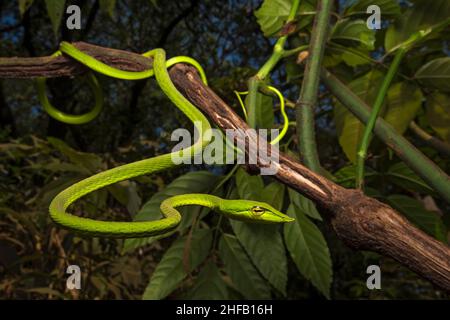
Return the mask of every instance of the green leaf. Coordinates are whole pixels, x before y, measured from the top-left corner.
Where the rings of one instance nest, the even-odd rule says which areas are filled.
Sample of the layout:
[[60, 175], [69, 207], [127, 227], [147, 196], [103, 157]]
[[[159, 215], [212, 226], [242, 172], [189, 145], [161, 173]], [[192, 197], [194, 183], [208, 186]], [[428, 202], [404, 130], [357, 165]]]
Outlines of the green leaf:
[[390, 181], [402, 188], [411, 191], [425, 192], [426, 193], [433, 194], [434, 190], [418, 176], [403, 162], [399, 162], [389, 167], [386, 173]]
[[108, 14], [112, 19], [114, 15], [114, 11], [116, 4], [116, 0], [100, 0], [99, 5], [100, 3], [100, 9], [104, 12]]
[[366, 22], [362, 20], [343, 19], [336, 23], [331, 34], [331, 41], [338, 42], [342, 42], [342, 44], [347, 44], [359, 46], [365, 48], [369, 50], [373, 50], [375, 41], [375, 34], [374, 30], [367, 28]]
[[219, 270], [215, 264], [209, 261], [203, 268], [196, 279], [194, 287], [192, 288], [186, 296], [187, 299], [194, 300], [225, 300], [229, 299], [226, 285], [221, 275]]
[[264, 201], [272, 206], [276, 209], [281, 211], [283, 206], [284, 193], [285, 189], [284, 185], [274, 181], [267, 185], [263, 190], [259, 199], [260, 201]]
[[235, 176], [236, 180], [236, 184], [238, 191], [239, 197], [243, 199], [250, 200], [256, 200], [256, 201], [260, 199], [260, 195], [264, 188], [263, 180], [262, 180], [261, 176], [255, 175], [249, 175], [244, 169], [240, 168], [237, 171]]
[[448, 143], [450, 143], [450, 95], [447, 95], [439, 93], [431, 93], [427, 98], [427, 105], [426, 114], [429, 124], [439, 137]]
[[446, 236], [447, 232], [446, 228], [441, 219], [436, 213], [426, 210], [423, 206], [421, 202], [413, 198], [408, 197], [403, 195], [392, 195], [387, 198], [392, 207], [404, 214], [408, 220], [409, 220], [418, 227], [430, 235], [433, 236], [441, 241], [446, 242]]
[[[153, 195], [149, 201], [148, 200], [134, 218], [135, 221], [145, 221], [158, 220], [162, 218], [160, 211], [160, 206], [163, 200], [176, 195], [191, 193], [205, 193], [211, 190], [216, 184], [220, 177], [212, 174], [206, 171], [197, 171], [195, 172], [189, 172], [184, 175], [179, 177], [171, 182], [164, 190]], [[167, 234], [145, 238], [126, 239], [124, 243], [123, 251], [126, 252], [151, 243], [168, 235]], [[192, 213], [196, 211], [196, 207], [190, 206], [183, 208], [178, 208], [182, 215], [182, 221], [179, 225], [189, 226], [189, 224], [183, 224], [184, 219], [192, 219]]]
[[315, 206], [313, 202], [294, 190], [289, 188], [288, 192], [291, 203], [293, 204], [300, 210], [305, 214], [312, 218], [317, 220], [322, 221], [322, 219]]
[[[364, 130], [364, 126], [356, 117], [352, 115], [349, 110], [337, 101], [334, 107], [334, 119], [336, 124], [336, 128], [339, 139], [339, 143], [341, 146], [348, 159], [354, 163], [356, 162], [356, 157], [357, 149], [360, 144]], [[370, 106], [372, 105], [377, 93], [378, 88], [383, 76], [381, 72], [374, 70], [365, 74], [365, 75], [350, 82], [348, 86], [353, 92]]]
[[344, 10], [344, 16], [357, 15], [362, 15], [367, 16], [367, 8], [371, 5], [376, 5], [380, 7], [381, 13], [383, 17], [387, 16], [389, 17], [396, 16], [400, 14], [400, 7], [397, 0], [360, 0], [355, 3]]
[[34, 0], [18, 0], [19, 4], [19, 7], [20, 15], [23, 16], [25, 12], [29, 9], [32, 4], [33, 4]]
[[[255, 15], [263, 33], [267, 37], [273, 36], [280, 31], [287, 19], [292, 5], [292, 0], [265, 0], [259, 9], [255, 11]], [[313, 16], [311, 13], [315, 11], [315, 1], [307, 0], [301, 0], [296, 17], [303, 16], [299, 20], [297, 28], [300, 29], [311, 23]]]
[[287, 263], [285, 250], [280, 232], [279, 231], [279, 226], [252, 224], [234, 220], [230, 220], [234, 232], [255, 266], [268, 281], [280, 292], [286, 296], [287, 270]]
[[415, 74], [415, 78], [421, 82], [424, 86], [446, 92], [450, 92], [450, 57], [442, 57], [430, 61], [421, 67]]
[[98, 170], [103, 169], [102, 160], [100, 157], [92, 153], [88, 153], [77, 151], [70, 147], [63, 141], [59, 139], [52, 137], [48, 137], [47, 139], [50, 144], [65, 156], [73, 163], [81, 166], [87, 169], [91, 173], [96, 173]]
[[383, 118], [396, 129], [399, 134], [404, 134], [410, 123], [415, 117], [421, 106], [423, 98], [421, 90], [413, 84], [410, 84], [406, 82], [400, 82], [394, 84], [389, 88], [386, 99], [387, 105], [387, 109]]
[[291, 205], [288, 210], [287, 214], [297, 220], [295, 222], [285, 224], [284, 229], [284, 233], [286, 245], [290, 253], [292, 258], [301, 274], [306, 278], [324, 295], [328, 298], [330, 297], [330, 289], [332, 278], [332, 264], [328, 247], [324, 238], [321, 232], [314, 223], [313, 223], [303, 214], [302, 210], [295, 208], [295, 205]]
[[412, 35], [420, 30], [424, 30], [432, 27], [442, 22], [450, 16], [450, 2], [447, 0], [435, 0], [431, 1], [427, 0], [415, 0], [413, 6], [408, 8], [395, 22], [388, 27], [385, 38], [385, 49], [389, 52], [393, 51], [403, 43], [407, 41], [410, 37]]
[[326, 67], [331, 67], [336, 65], [343, 61], [350, 66], [355, 66], [367, 64], [372, 63], [369, 50], [365, 48], [361, 47], [354, 47], [344, 46], [334, 42], [330, 42], [327, 46], [326, 50], [326, 54], [324, 58], [324, 63]]
[[[164, 298], [177, 288], [179, 284], [187, 275], [183, 261], [187, 237], [183, 237], [174, 242], [164, 255], [152, 275], [149, 283], [143, 295], [143, 299], [148, 300], [156, 300]], [[190, 240], [189, 257], [189, 272], [195, 269], [207, 256], [211, 247], [212, 241], [212, 232], [208, 229], [198, 229], [193, 232]]]
[[[352, 164], [341, 168], [336, 172], [334, 174], [337, 183], [347, 188], [355, 188], [356, 170], [356, 165]], [[369, 167], [365, 167], [364, 173], [365, 181], [368, 182], [370, 178], [379, 175], [379, 173], [371, 168]]]
[[270, 289], [264, 279], [260, 275], [253, 265], [238, 241], [233, 235], [223, 234], [219, 244], [219, 253], [224, 265], [226, 271], [238, 291], [243, 294], [244, 297], [248, 299], [270, 299]]
[[65, 0], [45, 0], [48, 15], [49, 15], [55, 35], [57, 35], [57, 34], [61, 21], [63, 15], [65, 10]]

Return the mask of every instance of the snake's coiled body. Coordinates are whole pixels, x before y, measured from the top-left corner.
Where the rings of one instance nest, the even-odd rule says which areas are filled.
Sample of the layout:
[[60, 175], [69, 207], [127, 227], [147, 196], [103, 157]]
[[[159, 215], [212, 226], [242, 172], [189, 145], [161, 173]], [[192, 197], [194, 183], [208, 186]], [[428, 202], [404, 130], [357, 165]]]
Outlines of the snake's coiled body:
[[153, 58], [153, 69], [140, 72], [130, 72], [112, 68], [83, 53], [68, 43], [62, 43], [60, 50], [94, 70], [116, 78], [133, 80], [142, 79], [154, 75], [162, 90], [177, 107], [194, 123], [195, 128], [199, 133], [199, 139], [187, 149], [166, 154], [124, 165], [102, 172], [74, 184], [57, 195], [50, 204], [50, 217], [57, 224], [78, 233], [93, 236], [129, 238], [134, 237], [145, 237], [167, 233], [177, 227], [181, 219], [180, 213], [175, 209], [180, 206], [191, 205], [200, 205], [208, 207], [233, 219], [271, 223], [280, 223], [294, 220], [265, 203], [245, 200], [229, 200], [206, 194], [190, 194], [175, 196], [165, 200], [161, 205], [161, 212], [165, 218], [155, 221], [115, 222], [94, 220], [69, 214], [65, 212], [72, 203], [91, 192], [112, 184], [139, 176], [158, 172], [175, 166], [172, 160], [175, 152], [178, 159], [189, 158], [202, 151], [210, 141], [210, 124], [203, 114], [184, 97], [176, 88], [172, 82], [166, 68], [165, 52], [161, 49], [154, 49], [144, 55]]

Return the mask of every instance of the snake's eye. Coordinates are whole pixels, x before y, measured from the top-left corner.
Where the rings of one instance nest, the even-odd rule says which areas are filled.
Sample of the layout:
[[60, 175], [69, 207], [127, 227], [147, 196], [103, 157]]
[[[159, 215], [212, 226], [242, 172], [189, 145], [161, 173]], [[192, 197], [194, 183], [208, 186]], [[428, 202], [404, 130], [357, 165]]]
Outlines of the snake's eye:
[[252, 215], [253, 214], [257, 216], [260, 216], [261, 215], [266, 211], [265, 209], [258, 206], [255, 206], [251, 208]]

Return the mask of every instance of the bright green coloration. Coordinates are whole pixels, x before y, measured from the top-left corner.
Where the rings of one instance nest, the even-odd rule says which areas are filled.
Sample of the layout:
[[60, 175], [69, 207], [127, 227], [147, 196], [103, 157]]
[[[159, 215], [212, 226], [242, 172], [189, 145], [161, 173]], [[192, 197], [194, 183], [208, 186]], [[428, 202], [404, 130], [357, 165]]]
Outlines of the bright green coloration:
[[371, 134], [375, 125], [375, 123], [380, 112], [386, 95], [391, 83], [395, 76], [401, 61], [406, 52], [405, 48], [400, 48], [396, 53], [393, 61], [390, 66], [386, 75], [377, 94], [377, 96], [371, 111], [370, 117], [364, 130], [362, 139], [357, 153], [356, 174], [356, 186], [359, 190], [363, 188], [364, 180], [364, 163], [367, 155], [367, 151], [370, 143]]
[[[59, 121], [69, 124], [83, 124], [92, 121], [101, 112], [103, 105], [103, 95], [97, 79], [91, 72], [87, 81], [93, 90], [95, 98], [95, 105], [93, 109], [87, 113], [80, 115], [73, 115], [62, 112], [53, 106], [49, 101], [46, 94], [45, 78], [39, 78], [36, 80], [38, 91], [38, 97], [45, 110], [50, 116]], [[57, 57], [63, 53], [67, 54], [78, 61], [90, 67], [95, 71], [115, 78], [129, 80], [139, 80], [154, 76], [154, 70], [152, 69], [139, 72], [133, 72], [120, 70], [109, 66], [82, 52], [68, 42], [61, 42], [60, 49], [51, 56]], [[198, 71], [203, 82], [207, 84], [206, 74], [200, 64], [195, 60], [186, 56], [177, 56], [166, 61], [166, 68], [178, 63], [185, 63], [193, 65]], [[154, 54], [153, 50], [141, 54], [146, 57], [150, 57]]]
[[[288, 129], [289, 125], [289, 120], [285, 110], [285, 101], [283, 96], [279, 90], [274, 87], [270, 86], [265, 87], [270, 91], [272, 91], [278, 98], [280, 102], [280, 110], [283, 117], [283, 128], [279, 135], [270, 142], [271, 145], [278, 143], [285, 135]], [[243, 102], [240, 96], [241, 95], [245, 95], [249, 93], [248, 91], [238, 92], [239, 91], [234, 91], [242, 108], [244, 115], [247, 121], [247, 114], [244, 103]]]
[[140, 237], [145, 237], [167, 233], [177, 227], [181, 219], [180, 213], [175, 209], [180, 206], [191, 205], [199, 205], [208, 207], [233, 219], [255, 222], [272, 223], [280, 223], [294, 220], [265, 203], [245, 200], [228, 200], [205, 194], [186, 194], [172, 197], [163, 201], [160, 208], [164, 218], [156, 221], [116, 222], [98, 221], [91, 219], [72, 215], [66, 212], [67, 208], [78, 199], [94, 191], [117, 182], [167, 169], [175, 166], [172, 160], [173, 156], [183, 159], [189, 158], [204, 148], [209, 142], [211, 137], [204, 134], [210, 131], [210, 126], [208, 121], [201, 112], [184, 97], [176, 88], [172, 82], [166, 68], [165, 53], [163, 49], [155, 49], [146, 54], [153, 59], [153, 70], [140, 72], [135, 75], [131, 72], [117, 70], [110, 67], [102, 69], [104, 64], [81, 52], [69, 44], [62, 43], [61, 50], [95, 70], [118, 78], [137, 79], [154, 74], [158, 83], [163, 91], [176, 106], [192, 121], [203, 138], [197, 141], [187, 149], [128, 164], [105, 171], [74, 184], [57, 195], [50, 204], [50, 215], [53, 221], [59, 225], [75, 232], [92, 236], [125, 238]]
[[88, 73], [88, 84], [92, 89], [94, 94], [95, 100], [95, 104], [94, 108], [90, 111], [84, 114], [78, 115], [73, 115], [65, 113], [59, 110], [52, 105], [48, 99], [46, 92], [46, 79], [41, 77], [36, 79], [36, 84], [38, 91], [38, 96], [39, 100], [47, 113], [52, 117], [57, 120], [69, 124], [83, 124], [91, 121], [98, 116], [101, 111], [103, 107], [103, 95], [97, 79], [93, 73]]

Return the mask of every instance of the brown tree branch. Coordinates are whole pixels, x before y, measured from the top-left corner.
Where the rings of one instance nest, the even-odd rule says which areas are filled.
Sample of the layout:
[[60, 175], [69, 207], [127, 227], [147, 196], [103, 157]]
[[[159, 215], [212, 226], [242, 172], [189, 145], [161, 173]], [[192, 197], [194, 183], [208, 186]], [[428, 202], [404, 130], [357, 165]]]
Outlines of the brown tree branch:
[[[339, 238], [352, 248], [363, 250], [370, 250], [391, 257], [441, 288], [450, 291], [450, 247], [432, 238], [409, 223], [404, 217], [387, 205], [369, 197], [356, 190], [346, 189], [311, 171], [299, 163], [274, 149], [265, 141], [269, 157], [279, 156], [275, 178], [313, 200], [333, 227]], [[235, 138], [239, 141], [246, 141], [246, 155], [256, 154], [252, 148], [262, 148], [257, 135], [245, 131], [250, 127], [208, 87], [204, 86], [193, 68], [180, 64], [173, 67], [170, 72], [171, 77], [178, 89], [216, 124], [223, 129], [233, 129], [240, 133]], [[62, 56], [56, 63], [46, 58], [11, 59], [0, 58], [0, 77], [25, 77], [75, 75], [86, 70], [78, 64]], [[141, 70], [149, 65], [149, 61], [139, 55], [78, 43], [79, 48], [98, 58], [104, 62], [126, 70]], [[245, 165], [248, 171], [258, 173], [268, 160], [266, 156], [256, 153], [258, 157], [255, 165]]]

